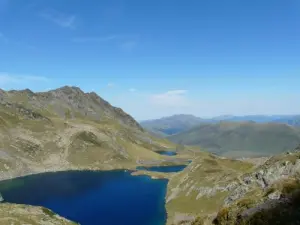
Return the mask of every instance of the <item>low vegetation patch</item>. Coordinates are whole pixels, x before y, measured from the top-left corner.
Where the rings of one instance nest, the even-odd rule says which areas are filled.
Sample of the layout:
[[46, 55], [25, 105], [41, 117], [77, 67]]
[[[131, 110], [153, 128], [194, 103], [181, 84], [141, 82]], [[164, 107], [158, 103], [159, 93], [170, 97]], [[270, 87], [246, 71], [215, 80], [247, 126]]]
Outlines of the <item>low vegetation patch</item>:
[[198, 216], [191, 224], [192, 225], [204, 225], [204, 219], [203, 218]]
[[241, 209], [241, 208], [246, 209], [248, 209], [252, 207], [256, 204], [256, 201], [252, 198], [244, 198], [242, 199], [237, 202], [237, 206]]
[[47, 208], [43, 207], [41, 207], [41, 208], [43, 212], [44, 213], [49, 216], [52, 217], [54, 217], [56, 214], [54, 212]]

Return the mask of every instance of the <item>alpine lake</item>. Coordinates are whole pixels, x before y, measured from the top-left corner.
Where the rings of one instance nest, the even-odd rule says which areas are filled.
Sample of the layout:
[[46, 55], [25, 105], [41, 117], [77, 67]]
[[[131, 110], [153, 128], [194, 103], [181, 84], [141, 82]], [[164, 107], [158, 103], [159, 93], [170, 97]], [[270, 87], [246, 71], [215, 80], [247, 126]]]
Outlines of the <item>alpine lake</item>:
[[[72, 171], [44, 173], [17, 178], [0, 182], [0, 190], [5, 202], [38, 206], [43, 206], [64, 217], [82, 225], [118, 225], [122, 224], [139, 225], [166, 225], [167, 215], [165, 207], [165, 197], [167, 189], [168, 179], [153, 179], [149, 176], [145, 175], [132, 176], [131, 171], [123, 170], [113, 170], [111, 171]], [[137, 170], [155, 171], [167, 173], [172, 172], [178, 172], [184, 169], [187, 165], [175, 165], [172, 166], [137, 167]], [[157, 153], [171, 156], [170, 155], [174, 154], [162, 152]]]

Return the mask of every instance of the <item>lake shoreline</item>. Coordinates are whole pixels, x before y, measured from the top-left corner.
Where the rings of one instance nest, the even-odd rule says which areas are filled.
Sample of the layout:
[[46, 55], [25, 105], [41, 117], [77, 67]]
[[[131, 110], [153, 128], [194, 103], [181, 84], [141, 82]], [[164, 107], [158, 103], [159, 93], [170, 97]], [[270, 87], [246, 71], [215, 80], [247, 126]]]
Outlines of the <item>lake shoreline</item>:
[[146, 175], [150, 173], [152, 174], [159, 173], [165, 173], [163, 172], [159, 172], [142, 170], [136, 169], [136, 168], [141, 166], [146, 168], [149, 167], [160, 167], [181, 166], [188, 166], [188, 162], [187, 164], [175, 163], [167, 162], [163, 162], [160, 164], [155, 164], [149, 165], [141, 164], [137, 164], [133, 166], [129, 166], [111, 167], [110, 168], [106, 167], [97, 168], [97, 167], [93, 168], [89, 167], [72, 167], [54, 168], [49, 168], [26, 172], [24, 172], [16, 173], [12, 175], [11, 176], [9, 172], [0, 174], [0, 181], [10, 180], [12, 179], [24, 177], [26, 176], [39, 174], [44, 173], [66, 172], [69, 171], [107, 171], [122, 170], [126, 170], [131, 171], [135, 175], [142, 175], [141, 173], [145, 172], [145, 176]]
[[[169, 187], [169, 180], [176, 174], [178, 174], [178, 172], [171, 173], [159, 172], [150, 171], [144, 170], [137, 170], [136, 167], [139, 166], [143, 166], [143, 164], [136, 164], [134, 165], [121, 165], [113, 167], [104, 167], [98, 168], [86, 167], [76, 167], [70, 166], [72, 167], [54, 168], [48, 168], [39, 170], [29, 171], [31, 172], [28, 171], [24, 173], [14, 174], [16, 176], [2, 176], [0, 177], [0, 181], [5, 181], [19, 178], [23, 178], [29, 176], [36, 175], [40, 175], [46, 173], [68, 172], [94, 172], [115, 171], [129, 171], [131, 176], [147, 176], [151, 178], [152, 179], [163, 179], [167, 180], [166, 191], [166, 195], [165, 193], [164, 200], [166, 201], [167, 197], [167, 191]], [[166, 208], [167, 221], [169, 221], [169, 213]], [[163, 164], [162, 166], [173, 166], [171, 165], [167, 165]], [[188, 167], [188, 164], [184, 165]], [[165, 206], [166, 206], [166, 202], [165, 202]], [[1, 208], [1, 203], [0, 206]]]
[[[141, 178], [138, 178], [143, 180], [142, 176], [147, 177], [146, 179], [157, 180], [150, 175], [152, 174], [139, 173], [141, 174], [133, 174], [138, 171], [132, 170], [123, 169], [101, 170], [84, 170], [74, 169], [72, 170], [50, 171], [46, 172], [30, 174], [25, 175], [10, 179], [5, 180], [4, 182], [6, 181], [10, 182], [10, 180], [19, 179], [31, 180], [30, 176], [33, 176], [33, 178], [46, 176], [47, 177], [54, 177], [57, 172], [59, 177], [61, 173], [62, 174], [66, 174], [70, 172], [74, 172], [78, 174], [82, 172], [81, 176], [87, 177], [84, 173], [91, 173], [95, 172], [95, 175], [91, 175], [96, 177], [96, 174], [100, 172], [108, 172], [109, 175], [110, 171], [112, 174], [120, 172], [122, 175], [122, 173], [126, 174], [131, 177], [141, 176]], [[8, 199], [7, 202], [4, 198], [5, 203], [4, 204], [0, 205], [0, 209], [5, 204], [16, 205], [16, 206], [21, 205], [30, 207], [33, 206], [37, 208], [48, 208], [48, 207], [42, 204], [43, 205], [37, 205], [28, 203], [20, 202], [15, 202]], [[166, 222], [168, 219], [168, 213], [166, 210], [166, 196], [168, 187], [169, 177], [165, 176], [163, 177], [159, 177], [158, 179], [165, 183], [164, 188], [164, 192], [165, 192], [163, 196], [164, 201], [163, 206], [165, 209], [166, 218], [165, 216]], [[78, 222], [78, 221], [74, 219], [70, 219], [68, 216], [58, 212], [57, 211], [50, 208], [50, 210], [52, 210], [58, 215], [69, 220], [73, 221]], [[22, 186], [18, 188], [21, 190], [23, 188]], [[4, 188], [2, 191], [6, 192]], [[149, 188], [152, 189], [150, 184]], [[24, 188], [25, 188], [26, 191], [26, 185]], [[146, 183], [144, 186], [147, 185]], [[39, 186], [39, 184], [36, 185]]]

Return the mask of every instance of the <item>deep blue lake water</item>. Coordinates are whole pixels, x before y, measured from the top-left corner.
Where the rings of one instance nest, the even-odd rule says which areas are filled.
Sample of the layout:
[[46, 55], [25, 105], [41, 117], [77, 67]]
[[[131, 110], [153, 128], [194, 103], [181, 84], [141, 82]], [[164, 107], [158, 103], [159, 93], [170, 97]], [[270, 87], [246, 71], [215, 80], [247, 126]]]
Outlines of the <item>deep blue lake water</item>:
[[163, 155], [172, 156], [177, 155], [177, 153], [173, 151], [156, 151], [156, 153]]
[[49, 173], [28, 176], [0, 182], [0, 191], [5, 201], [13, 203], [18, 203], [42, 206], [46, 207], [50, 209], [64, 217], [84, 225], [164, 225], [166, 221], [165, 199], [167, 180], [161, 179], [152, 179], [147, 176], [131, 176], [129, 172], [121, 171], [90, 172], [84, 171], [76, 171]]
[[140, 166], [135, 169], [140, 170], [142, 170], [158, 172], [163, 172], [167, 173], [174, 172], [179, 172], [183, 170], [186, 166], [187, 165], [175, 165], [173, 166], [156, 166], [148, 167]]

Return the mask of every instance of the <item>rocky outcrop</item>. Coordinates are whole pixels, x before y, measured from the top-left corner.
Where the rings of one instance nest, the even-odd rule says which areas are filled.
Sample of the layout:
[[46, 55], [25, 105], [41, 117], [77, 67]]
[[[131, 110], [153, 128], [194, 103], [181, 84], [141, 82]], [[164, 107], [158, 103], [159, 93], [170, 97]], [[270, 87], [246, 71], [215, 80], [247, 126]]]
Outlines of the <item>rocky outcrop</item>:
[[42, 207], [29, 206], [13, 204], [3, 203], [0, 208], [0, 224], [6, 225], [17, 224], [28, 224], [51, 225], [78, 225], [77, 223], [73, 222], [62, 217], [56, 214], [50, 210]]
[[[290, 197], [290, 194], [300, 189], [300, 152], [296, 149], [295, 151], [291, 151], [271, 157], [258, 164], [254, 163], [252, 168], [248, 167], [246, 161], [248, 160], [237, 161], [224, 158], [201, 155], [195, 159], [191, 165], [169, 182], [170, 186], [167, 198], [167, 207], [172, 210], [176, 209], [175, 213], [188, 213], [196, 218], [194, 223], [185, 221], [185, 224], [204, 224], [198, 222], [204, 217], [210, 220], [205, 224], [211, 224], [213, 220], [216, 225], [243, 225], [266, 224], [252, 222], [250, 220], [258, 215], [268, 216], [273, 211], [279, 214], [276, 210], [281, 207], [289, 208], [294, 212], [293, 217], [299, 217], [298, 223], [300, 220], [300, 215], [296, 213], [300, 205], [290, 205], [295, 203], [294, 197]], [[275, 224], [274, 220], [269, 218], [262, 221], [273, 221], [273, 223], [265, 223], [268, 224]], [[284, 210], [286, 215], [289, 215], [288, 210]], [[213, 214], [220, 209], [221, 209], [217, 215]], [[184, 205], [194, 205], [192, 208]], [[178, 204], [184, 203], [182, 207]], [[188, 212], [185, 208], [189, 208]]]
[[[276, 158], [278, 156], [271, 158], [264, 164], [258, 168], [252, 173], [244, 175], [240, 178], [241, 182], [230, 194], [224, 201], [225, 205], [229, 205], [234, 201], [241, 198], [252, 189], [257, 188], [265, 189], [271, 186], [276, 182], [280, 180], [286, 179], [294, 176], [300, 172], [300, 154], [296, 151], [294, 152], [284, 153], [277, 161]], [[276, 198], [276, 194], [272, 194], [269, 198]]]

